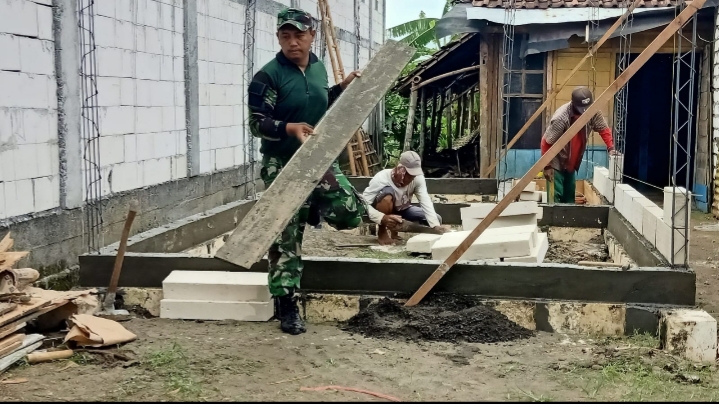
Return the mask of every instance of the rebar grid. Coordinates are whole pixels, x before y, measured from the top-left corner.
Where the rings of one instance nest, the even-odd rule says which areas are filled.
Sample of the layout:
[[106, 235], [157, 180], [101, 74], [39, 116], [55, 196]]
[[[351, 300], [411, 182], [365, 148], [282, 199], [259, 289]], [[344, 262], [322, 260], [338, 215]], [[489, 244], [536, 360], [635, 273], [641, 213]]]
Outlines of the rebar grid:
[[[681, 266], [688, 267], [688, 253], [691, 204], [690, 189], [692, 146], [691, 134], [694, 123], [694, 80], [696, 72], [696, 54], [697, 22], [696, 13], [686, 22], [674, 36], [674, 58], [673, 75], [674, 85], [673, 92], [671, 148], [672, 152], [671, 177], [672, 196], [671, 201], [671, 228], [670, 265], [675, 266]], [[682, 179], [685, 187], [683, 206], [683, 212], [677, 212], [676, 199], [675, 195]], [[686, 1], [682, 1], [675, 10], [677, 16], [686, 6]], [[681, 96], [683, 92], [688, 92], [688, 103], [682, 102]], [[677, 223], [679, 215], [683, 215], [684, 223], [680, 228]], [[677, 262], [676, 256], [680, 254], [684, 256], [682, 262]], [[681, 78], [684, 71], [688, 72], [687, 78]], [[679, 117], [686, 112], [686, 119]], [[690, 30], [689, 37], [686, 32], [685, 27]], [[686, 159], [683, 163], [678, 162], [682, 158]]]
[[[247, 89], [254, 76], [254, 52], [257, 0], [248, 0], [245, 9], [244, 40], [243, 45], [243, 52], [245, 63], [245, 73], [243, 76], [243, 89]], [[255, 143], [255, 138], [250, 130], [248, 111], [246, 107], [242, 108], [243, 120], [243, 144], [246, 168], [244, 178], [248, 195], [247, 199], [255, 199], [257, 192], [255, 185], [255, 167], [257, 159], [257, 149]]]
[[78, 19], [80, 58], [81, 108], [81, 137], [83, 144], [83, 182], [85, 193], [85, 223], [86, 230], [84, 235], [89, 253], [97, 253], [104, 246], [102, 229], [103, 225], [102, 206], [102, 177], [100, 161], [100, 136], [97, 79], [98, 73], [95, 38], [94, 0], [78, 0]]
[[[614, 147], [615, 151], [621, 156], [624, 156], [625, 152], [628, 111], [628, 105], [629, 85], [621, 86], [614, 98], [613, 125], [612, 131]], [[623, 73], [630, 64], [631, 52], [631, 33], [627, 32], [632, 28], [634, 14], [630, 13], [622, 23], [619, 28], [619, 40], [616, 67], [616, 75], [617, 77]], [[623, 179], [623, 158], [614, 159], [614, 172], [620, 174], [619, 178], [610, 178], [612, 186], [612, 201], [617, 183], [622, 183]], [[628, 1], [623, 3], [623, 8], [629, 8], [632, 2]]]
[[[510, 105], [511, 81], [512, 73], [511, 75], [512, 64], [515, 42], [515, 0], [506, 0], [503, 5], [505, 9], [505, 19], [503, 27], [503, 48], [504, 56], [502, 59], [502, 68], [503, 84], [501, 88], [502, 106], [502, 118], [500, 124], [502, 139], [501, 147], [497, 147], [495, 151], [495, 159], [499, 159], [501, 155], [501, 150], [507, 147], [509, 139]], [[508, 169], [507, 156], [500, 163], [500, 167], [497, 177], [498, 184], [506, 179]]]

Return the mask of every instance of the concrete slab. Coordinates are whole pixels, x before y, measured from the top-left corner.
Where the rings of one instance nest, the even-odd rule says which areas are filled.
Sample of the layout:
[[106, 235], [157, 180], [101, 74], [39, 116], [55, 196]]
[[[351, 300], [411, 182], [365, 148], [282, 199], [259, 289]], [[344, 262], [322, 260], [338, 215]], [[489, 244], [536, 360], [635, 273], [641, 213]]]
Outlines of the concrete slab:
[[419, 234], [407, 240], [406, 247], [406, 251], [414, 253], [430, 254], [433, 246], [435, 242], [441, 238], [441, 235], [427, 234]]
[[[462, 256], [460, 260], [475, 260], [488, 259], [502, 257], [518, 257], [530, 255], [533, 247], [536, 235], [536, 231], [532, 233], [494, 234], [487, 232], [483, 233], [467, 250]], [[457, 247], [461, 243], [465, 240], [469, 232], [454, 232], [445, 234], [432, 246], [432, 258], [435, 260], [445, 260]]]
[[717, 321], [708, 313], [702, 310], [695, 310], [685, 309], [683, 310], [670, 310], [662, 311], [661, 322], [660, 340], [663, 348], [673, 354], [681, 356], [698, 363], [715, 363], [717, 356]]
[[530, 255], [525, 257], [514, 257], [504, 258], [502, 262], [511, 263], [537, 263], [541, 264], [546, 256], [549, 246], [549, 239], [547, 233], [538, 233], [537, 238], [537, 242]]
[[161, 318], [170, 319], [197, 320], [219, 320], [254, 321], [269, 321], [274, 315], [274, 301], [258, 302], [206, 301], [208, 300], [181, 300], [163, 299], [161, 302]]
[[526, 192], [526, 191], [521, 193], [519, 197], [520, 201], [530, 201], [541, 202], [542, 200], [542, 192], [536, 191]]
[[236, 272], [214, 271], [173, 271], [163, 282], [163, 295], [164, 299], [176, 300], [250, 302], [262, 302], [270, 300], [271, 296], [268, 289], [268, 274], [261, 272]]

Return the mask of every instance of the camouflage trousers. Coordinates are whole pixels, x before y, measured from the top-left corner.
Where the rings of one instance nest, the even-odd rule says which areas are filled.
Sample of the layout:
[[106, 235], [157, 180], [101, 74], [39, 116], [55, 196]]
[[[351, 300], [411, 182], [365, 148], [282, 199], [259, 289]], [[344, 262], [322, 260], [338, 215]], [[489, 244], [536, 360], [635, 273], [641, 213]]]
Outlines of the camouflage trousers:
[[[358, 227], [362, 221], [362, 217], [366, 212], [366, 208], [362, 199], [339, 168], [339, 164], [335, 162], [318, 184], [309, 198], [294, 215], [285, 229], [268, 250], [269, 270], [269, 289], [272, 295], [278, 297], [284, 296], [299, 288], [303, 270], [303, 265], [301, 257], [302, 243], [306, 224], [313, 214], [317, 220], [321, 218], [337, 230], [344, 230]], [[279, 158], [264, 156], [262, 162], [261, 177], [267, 188], [273, 182], [287, 162]]]

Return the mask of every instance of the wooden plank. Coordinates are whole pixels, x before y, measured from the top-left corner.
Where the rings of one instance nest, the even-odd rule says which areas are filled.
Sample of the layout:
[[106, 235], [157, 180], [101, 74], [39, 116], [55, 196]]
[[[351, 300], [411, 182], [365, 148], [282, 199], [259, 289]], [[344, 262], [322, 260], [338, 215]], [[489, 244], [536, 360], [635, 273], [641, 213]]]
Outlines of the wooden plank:
[[0, 254], [0, 270], [4, 270], [9, 269], [19, 261], [23, 258], [29, 254], [29, 252], [5, 252]]
[[694, 0], [671, 22], [667, 26], [659, 35], [595, 101], [568, 129], [535, 164], [484, 219], [437, 269], [407, 302], [405, 306], [414, 306], [422, 300], [461, 257], [472, 244], [510, 204], [534, 178], [537, 172], [545, 167], [559, 152], [594, 115], [604, 103], [608, 102], [649, 59], [661, 46], [669, 38], [683, 26], [702, 6], [706, 0]]
[[249, 267], [262, 257], [276, 238], [284, 229], [291, 218], [309, 196], [322, 177], [343, 150], [348, 142], [393, 84], [414, 53], [414, 49], [395, 41], [388, 41], [367, 65], [361, 78], [354, 80], [331, 107], [315, 128], [315, 133], [299, 149], [228, 239], [225, 245], [218, 250], [216, 257], [243, 267]]

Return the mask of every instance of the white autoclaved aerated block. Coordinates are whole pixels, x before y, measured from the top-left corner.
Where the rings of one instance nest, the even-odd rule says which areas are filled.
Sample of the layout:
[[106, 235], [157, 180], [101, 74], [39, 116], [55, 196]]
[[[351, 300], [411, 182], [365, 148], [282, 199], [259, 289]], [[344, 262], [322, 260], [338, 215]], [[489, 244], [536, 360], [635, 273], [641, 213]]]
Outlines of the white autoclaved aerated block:
[[433, 246], [436, 241], [441, 237], [441, 235], [429, 234], [419, 234], [408, 239], [406, 245], [406, 251], [416, 253], [430, 254]]
[[[687, 204], [687, 189], [680, 187], [664, 187], [664, 208], [663, 220], [665, 223], [676, 228], [684, 228], [686, 225], [686, 220], [687, 212], [686, 208]], [[674, 218], [674, 222], [672, 222], [672, 215]], [[691, 198], [691, 191], [688, 196]]]
[[[533, 245], [533, 239], [536, 235], [536, 233], [503, 234], [497, 235], [485, 232], [470, 246], [460, 259], [463, 260], [476, 260], [489, 259], [503, 257], [511, 257], [530, 256]], [[432, 260], [445, 260], [467, 236], [469, 232], [455, 232], [451, 233], [446, 233], [432, 246]]]
[[259, 302], [219, 301], [195, 300], [182, 300], [162, 299], [160, 318], [171, 319], [198, 320], [219, 320], [256, 321], [268, 321], [274, 316], [274, 300]]
[[662, 311], [661, 316], [660, 338], [663, 348], [673, 354], [682, 356], [689, 360], [700, 363], [714, 363], [717, 356], [717, 321], [704, 310], [679, 309]]
[[632, 191], [633, 189], [632, 187], [626, 184], [617, 184], [615, 188], [614, 199], [614, 205], [617, 211], [621, 214], [626, 217], [625, 213], [621, 212], [624, 208], [624, 196], [627, 191]]
[[642, 234], [653, 246], [657, 246], [656, 245], [657, 221], [661, 221], [663, 214], [663, 209], [659, 208], [657, 205], [645, 207], [642, 218]]
[[[491, 223], [488, 229], [492, 229], [508, 227], [521, 226], [536, 225], [538, 220], [537, 214], [527, 214], [523, 215], [511, 216], [503, 217], [499, 217]], [[462, 219], [463, 231], [472, 231], [483, 219], [464, 218], [466, 219]]]
[[518, 198], [522, 201], [530, 201], [541, 202], [542, 200], [542, 192], [537, 191], [527, 192], [525, 191], [520, 194], [520, 198]]
[[[469, 207], [461, 208], [460, 211], [462, 219], [468, 218], [469, 219], [481, 219], [487, 216], [498, 204], [490, 203], [472, 203]], [[538, 208], [538, 204], [536, 202], [527, 201], [523, 202], [512, 202], [500, 215], [500, 217], [522, 215], [532, 212], [536, 212]]]
[[[670, 264], [679, 265], [683, 265], [687, 256], [689, 248], [688, 240], [685, 247], [685, 238], [689, 239], [690, 235], [689, 228], [685, 233], [685, 229], [672, 229], [670, 225], [661, 220], [657, 220], [656, 243], [656, 247], [662, 256], [663, 256], [668, 260]], [[672, 230], [674, 235], [674, 251], [672, 255]]]
[[613, 181], [621, 181], [623, 177], [623, 169], [624, 155], [610, 155], [609, 157], [608, 178]]
[[541, 264], [545, 258], [548, 251], [549, 245], [548, 237], [547, 233], [539, 233], [537, 236], [537, 243], [532, 250], [532, 254], [528, 256], [524, 257], [512, 257], [503, 259], [504, 262], [513, 263], [537, 263]]
[[271, 299], [268, 287], [268, 273], [245, 272], [199, 271], [183, 271], [175, 270], [163, 282], [163, 298], [173, 300], [181, 300], [247, 302], [265, 302]]
[[643, 216], [646, 208], [652, 207], [656, 207], [656, 204], [645, 197], [641, 195], [640, 197], [634, 198], [632, 204], [630, 211], [630, 222], [635, 228], [638, 232], [643, 234], [642, 232], [643, 220]]

